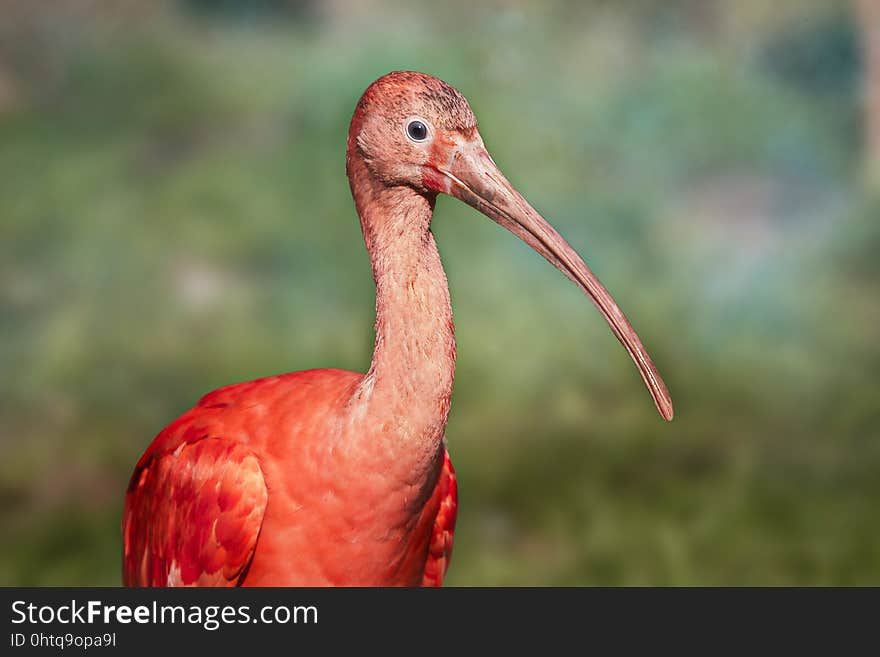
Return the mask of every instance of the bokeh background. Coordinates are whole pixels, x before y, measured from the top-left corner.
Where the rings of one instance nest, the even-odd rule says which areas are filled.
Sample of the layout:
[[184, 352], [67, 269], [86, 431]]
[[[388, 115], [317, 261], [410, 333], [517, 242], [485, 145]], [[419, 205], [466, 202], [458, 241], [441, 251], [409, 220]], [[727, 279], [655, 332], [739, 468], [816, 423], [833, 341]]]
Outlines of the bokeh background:
[[458, 329], [459, 361], [448, 438], [460, 476], [461, 506], [450, 585], [880, 584], [880, 2], [791, 0], [535, 1], [260, 0], [66, 1], [1, 0], [0, 16], [0, 585], [119, 584], [119, 527], [124, 491], [133, 465], [156, 432], [206, 392], [224, 384], [315, 366], [366, 370], [372, 348], [374, 286], [343, 169], [347, 124], [362, 89], [388, 70], [420, 69], [452, 82], [472, 101], [488, 148], [514, 183], [585, 256], [628, 313], [670, 385], [678, 416], [668, 426], [659, 419], [632, 365], [593, 307], [547, 263], [478, 213], [448, 198], [438, 202], [434, 228], [449, 278]]

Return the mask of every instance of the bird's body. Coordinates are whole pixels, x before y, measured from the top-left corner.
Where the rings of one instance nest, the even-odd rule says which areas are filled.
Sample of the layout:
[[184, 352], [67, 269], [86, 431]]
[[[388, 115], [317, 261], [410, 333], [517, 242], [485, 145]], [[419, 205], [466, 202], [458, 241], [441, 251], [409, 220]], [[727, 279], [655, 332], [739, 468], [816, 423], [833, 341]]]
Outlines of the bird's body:
[[[403, 468], [387, 468], [367, 431], [357, 449], [347, 444], [346, 428], [336, 419], [358, 409], [347, 409], [348, 401], [365, 377], [341, 370], [312, 370], [233, 385], [211, 393], [159, 435], [134, 472], [130, 494], [147, 502], [131, 506], [125, 523], [128, 528], [145, 526], [153, 517], [174, 523], [153, 525], [154, 533], [124, 534], [126, 584], [168, 585], [183, 584], [216, 585], [415, 585], [441, 582], [450, 548], [456, 501], [455, 479], [442, 441], [426, 465], [428, 473], [415, 479]], [[376, 459], [375, 476], [364, 476], [365, 459]]]
[[297, 372], [226, 387], [209, 394], [157, 436], [137, 464], [128, 489], [123, 520], [123, 581], [128, 585], [288, 586], [307, 585], [440, 585], [449, 562], [457, 508], [457, 485], [444, 437], [454, 376], [455, 344], [449, 291], [430, 225], [437, 193], [449, 193], [476, 207], [531, 245], [590, 295], [636, 363], [662, 415], [670, 420], [673, 411], [664, 385], [626, 319], [577, 254], [512, 188], [485, 152], [469, 105], [455, 89], [431, 76], [401, 71], [380, 78], [364, 92], [352, 120], [347, 149], [347, 169], [376, 283], [376, 341], [370, 369], [364, 374], [331, 369]]

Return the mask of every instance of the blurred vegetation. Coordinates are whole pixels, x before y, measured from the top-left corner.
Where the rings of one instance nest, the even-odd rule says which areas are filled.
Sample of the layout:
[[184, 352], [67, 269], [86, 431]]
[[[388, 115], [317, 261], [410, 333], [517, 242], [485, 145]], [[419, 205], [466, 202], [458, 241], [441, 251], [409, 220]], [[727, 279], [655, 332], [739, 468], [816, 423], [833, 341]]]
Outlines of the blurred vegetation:
[[0, 16], [0, 508], [0, 585], [118, 584], [120, 507], [131, 468], [154, 434], [206, 391], [228, 383], [309, 367], [367, 368], [372, 344], [373, 286], [344, 171], [345, 136], [356, 100], [369, 82], [391, 69], [420, 69], [451, 81], [471, 100], [494, 158], [529, 199], [583, 252], [637, 326], [674, 395], [677, 417], [669, 426], [659, 420], [628, 358], [589, 303], [541, 259], [477, 213], [449, 199], [439, 200], [434, 227], [448, 273], [458, 327], [459, 363], [448, 437], [460, 478], [461, 506], [449, 584], [880, 584], [880, 335], [880, 195], [863, 185], [860, 27], [844, 2], [525, 2], [237, 2], [7, 1]]

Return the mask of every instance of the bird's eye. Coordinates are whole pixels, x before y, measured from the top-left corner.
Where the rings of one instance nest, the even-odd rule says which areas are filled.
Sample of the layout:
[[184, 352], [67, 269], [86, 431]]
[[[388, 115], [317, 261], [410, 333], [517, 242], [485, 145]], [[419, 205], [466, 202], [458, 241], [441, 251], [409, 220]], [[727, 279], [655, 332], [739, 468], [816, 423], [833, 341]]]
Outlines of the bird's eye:
[[420, 142], [425, 140], [428, 135], [428, 128], [422, 121], [416, 120], [411, 120], [406, 127], [407, 134], [412, 141]]

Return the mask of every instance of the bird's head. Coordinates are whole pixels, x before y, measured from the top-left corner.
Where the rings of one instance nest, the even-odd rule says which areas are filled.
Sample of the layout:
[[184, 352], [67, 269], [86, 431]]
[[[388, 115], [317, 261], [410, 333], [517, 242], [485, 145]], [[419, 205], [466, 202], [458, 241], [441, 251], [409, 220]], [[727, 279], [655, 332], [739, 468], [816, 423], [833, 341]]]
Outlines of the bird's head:
[[372, 179], [385, 187], [407, 187], [432, 198], [438, 193], [448, 194], [470, 205], [512, 232], [539, 253], [577, 285], [595, 304], [633, 360], [662, 417], [670, 421], [673, 416], [672, 402], [664, 383], [636, 333], [612, 297], [573, 248], [558, 233], [515, 189], [500, 171], [485, 148], [469, 104], [460, 92], [443, 81], [423, 73], [402, 71], [383, 76], [370, 85], [361, 97], [351, 123], [348, 140], [349, 176], [354, 158], [364, 163]]
[[407, 71], [399, 71], [383, 76], [370, 85], [361, 97], [354, 115], [349, 135], [349, 156], [357, 153], [365, 162], [373, 178], [389, 186], [407, 185], [423, 193], [435, 193], [441, 191], [432, 182], [432, 172], [442, 165], [460, 148], [476, 141], [482, 144], [476, 128], [476, 120], [468, 103], [458, 90], [438, 79], [422, 73]]

